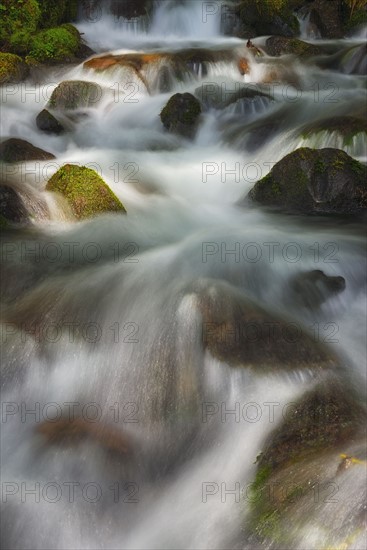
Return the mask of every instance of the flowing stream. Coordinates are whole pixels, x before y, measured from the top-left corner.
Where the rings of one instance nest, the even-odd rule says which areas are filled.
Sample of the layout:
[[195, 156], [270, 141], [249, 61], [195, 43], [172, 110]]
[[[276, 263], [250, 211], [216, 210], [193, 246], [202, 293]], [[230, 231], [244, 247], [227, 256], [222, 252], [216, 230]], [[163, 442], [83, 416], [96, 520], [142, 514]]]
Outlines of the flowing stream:
[[[295, 364], [293, 371], [261, 373], [260, 369], [234, 368], [202, 350], [200, 316], [193, 285], [229, 284], [267, 310], [313, 332], [337, 353], [353, 378], [365, 383], [366, 286], [365, 239], [359, 223], [276, 214], [251, 204], [245, 197], [256, 181], [267, 174], [273, 164], [298, 147], [338, 147], [365, 163], [366, 142], [361, 133], [345, 144], [337, 133], [325, 131], [309, 138], [302, 137], [302, 126], [324, 118], [361, 112], [366, 102], [364, 77], [288, 57], [254, 59], [247, 74], [239, 74], [236, 60], [246, 53], [245, 41], [221, 35], [220, 12], [203, 17], [202, 2], [156, 2], [151, 21], [126, 21], [105, 13], [91, 22], [82, 17], [77, 26], [96, 53], [179, 52], [193, 47], [212, 51], [215, 59], [204, 64], [196, 61], [182, 79], [170, 68], [161, 82], [159, 63], [152, 63], [143, 81], [122, 67], [101, 73], [75, 65], [50, 68], [41, 77], [41, 85], [28, 82], [8, 91], [2, 110], [2, 137], [19, 137], [54, 154], [57, 160], [6, 166], [34, 219], [30, 228], [9, 233], [3, 248], [3, 285], [2, 480], [7, 492], [3, 500], [3, 548], [72, 549], [204, 549], [251, 548], [242, 529], [250, 506], [244, 490], [255, 478], [255, 460], [266, 437], [282, 418], [281, 410], [308, 389], [312, 377]], [[96, 169], [126, 207], [128, 215], [109, 215], [75, 223], [63, 202], [45, 190], [46, 181], [64, 163], [77, 163]], [[158, 115], [172, 94], [210, 85], [226, 96], [245, 83], [272, 93], [270, 98], [239, 99], [221, 110], [209, 109], [203, 114], [198, 134], [192, 141], [165, 132]], [[114, 429], [131, 443], [134, 455], [126, 460], [117, 453], [109, 453], [90, 437], [78, 444], [47, 445], [35, 428], [71, 408], [73, 402], [76, 412]], [[62, 80], [96, 81], [104, 92], [94, 106], [80, 112], [65, 135], [51, 137], [38, 131], [34, 119]], [[315, 311], [300, 307], [290, 299], [289, 281], [295, 274], [315, 269], [346, 278], [345, 291], [328, 299]], [[311, 523], [299, 539], [299, 550], [321, 548], [315, 532], [322, 526]], [[260, 136], [261, 145], [254, 144], [246, 126], [264, 120], [281, 121]], [[363, 43], [363, 35], [346, 40], [316, 42], [331, 52]], [[349, 548], [363, 548], [360, 537]], [[272, 419], [269, 403], [277, 403]], [[322, 514], [335, 514], [330, 506]], [[260, 48], [265, 39], [254, 40]]]

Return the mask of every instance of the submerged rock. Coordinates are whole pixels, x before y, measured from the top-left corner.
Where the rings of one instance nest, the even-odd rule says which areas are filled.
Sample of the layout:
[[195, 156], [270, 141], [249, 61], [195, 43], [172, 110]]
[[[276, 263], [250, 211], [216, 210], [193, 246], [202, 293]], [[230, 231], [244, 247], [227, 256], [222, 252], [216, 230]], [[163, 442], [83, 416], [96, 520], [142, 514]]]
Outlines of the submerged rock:
[[54, 155], [37, 147], [34, 146], [27, 141], [17, 138], [10, 138], [0, 144], [0, 160], [10, 163], [17, 162], [39, 160], [46, 160], [55, 159]]
[[233, 367], [250, 367], [255, 368], [257, 372], [272, 370], [287, 370], [303, 368], [318, 369], [333, 367], [337, 364], [333, 354], [325, 347], [318, 344], [300, 325], [275, 315], [261, 307], [255, 302], [249, 299], [239, 290], [226, 283], [220, 283], [209, 279], [201, 281], [193, 286], [193, 290], [197, 306], [202, 318], [202, 345], [215, 357]]
[[125, 213], [126, 211], [123, 205], [99, 175], [93, 170], [88, 168], [70, 164], [66, 164], [54, 174], [47, 184], [46, 190], [61, 193], [68, 201], [75, 216], [79, 219], [85, 219], [100, 214], [110, 212], [116, 212]]
[[192, 138], [196, 132], [201, 112], [201, 106], [199, 101], [190, 93], [178, 93], [173, 96], [170, 99], [159, 115], [164, 126], [168, 131], [179, 134], [185, 137]]
[[36, 124], [39, 129], [47, 133], [59, 135], [65, 131], [64, 127], [61, 124], [47, 109], [43, 109], [36, 117]]
[[363, 133], [367, 135], [367, 121], [365, 117], [360, 118], [349, 116], [340, 116], [336, 117], [323, 119], [314, 122], [303, 127], [301, 131], [303, 137], [308, 138], [311, 136], [320, 132], [335, 132], [344, 138], [344, 144], [349, 145], [356, 134]]
[[367, 73], [367, 43], [361, 45], [355, 46], [349, 49], [343, 56], [340, 62], [340, 66], [343, 72], [347, 74], [351, 74], [364, 75]]
[[287, 38], [283, 36], [272, 36], [266, 40], [265, 50], [269, 55], [274, 56], [279, 56], [287, 54], [293, 54], [299, 57], [303, 57], [315, 55], [319, 55], [323, 51], [318, 47], [295, 38]]
[[300, 148], [286, 156], [275, 165], [267, 176], [258, 181], [250, 192], [249, 197], [260, 204], [277, 207], [283, 210], [297, 212], [305, 214], [330, 214], [351, 215], [365, 212], [367, 207], [367, 167], [352, 158], [343, 151], [330, 148], [315, 150], [307, 148]]
[[260, 97], [271, 100], [270, 94], [266, 93], [264, 86], [264, 91], [261, 91], [261, 86], [257, 85], [255, 90], [251, 85], [240, 85], [236, 82], [232, 90], [232, 86], [224, 87], [216, 83], [207, 83], [195, 89], [195, 94], [205, 108], [223, 109], [236, 102], [239, 100], [247, 100], [251, 101]]
[[291, 299], [301, 305], [310, 309], [318, 308], [323, 303], [330, 298], [344, 291], [346, 286], [346, 283], [344, 278], [340, 276], [329, 276], [319, 269], [310, 271], [299, 273], [290, 280], [289, 285], [291, 292]]

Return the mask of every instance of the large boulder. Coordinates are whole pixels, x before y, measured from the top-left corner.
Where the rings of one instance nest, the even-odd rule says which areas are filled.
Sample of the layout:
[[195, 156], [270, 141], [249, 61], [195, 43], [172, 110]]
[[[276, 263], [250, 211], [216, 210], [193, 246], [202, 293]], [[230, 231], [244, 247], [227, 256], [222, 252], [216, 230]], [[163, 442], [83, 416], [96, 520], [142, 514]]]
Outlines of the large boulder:
[[201, 112], [201, 106], [199, 101], [190, 93], [178, 93], [173, 96], [170, 99], [159, 115], [164, 126], [168, 131], [179, 134], [185, 137], [193, 137], [196, 132]]
[[266, 206], [273, 206], [286, 211], [298, 212], [304, 214], [332, 214], [349, 215], [365, 213], [367, 206], [367, 167], [352, 158], [343, 151], [336, 149], [329, 148], [317, 150], [306, 148], [300, 148], [286, 156], [273, 167], [269, 174], [256, 183], [248, 195], [252, 200]]
[[123, 205], [99, 175], [93, 170], [88, 168], [70, 164], [66, 164], [55, 173], [48, 182], [46, 188], [49, 191], [60, 193], [66, 198], [73, 212], [77, 219], [85, 219], [100, 214], [110, 212], [116, 212], [125, 213], [126, 211]]
[[308, 6], [310, 23], [316, 26], [323, 38], [342, 38], [345, 33], [345, 26], [344, 28], [345, 20], [343, 10], [343, 0], [315, 0]]
[[48, 104], [48, 107], [55, 110], [73, 110], [81, 108], [86, 108], [96, 106], [102, 95], [102, 91], [100, 86], [93, 82], [77, 80], [62, 81], [52, 93], [51, 97]]
[[246, 39], [259, 35], [277, 34], [290, 37], [299, 35], [299, 24], [297, 19], [292, 12], [292, 7], [290, 2], [278, 2], [274, 1], [260, 2], [256, 2], [253, 0], [242, 0], [232, 8], [226, 6], [226, 10], [223, 13], [223, 18], [228, 17], [228, 24], [236, 15], [237, 21], [232, 21], [232, 31], [227, 24], [225, 31], [230, 34]]
[[29, 72], [29, 68], [27, 64], [18, 56], [10, 53], [4, 53], [0, 52], [0, 84], [17, 83], [23, 80], [28, 76]]
[[[350, 548], [346, 542], [355, 541], [363, 534], [365, 489], [365, 436], [364, 419], [366, 411], [361, 397], [350, 383], [329, 374], [294, 403], [290, 404], [283, 413], [283, 419], [279, 427], [273, 431], [263, 445], [263, 451], [257, 458], [257, 473], [249, 495], [250, 513], [247, 519], [247, 528], [251, 533], [249, 542], [270, 548], [305, 548], [305, 534], [313, 532], [313, 548]], [[322, 517], [322, 529], [320, 523]]]
[[271, 56], [278, 56], [288, 54], [293, 54], [299, 57], [303, 57], [322, 54], [322, 50], [317, 46], [300, 40], [296, 38], [289, 38], [282, 36], [271, 36], [266, 40], [265, 51]]
[[46, 109], [44, 109], [36, 116], [36, 124], [38, 128], [42, 131], [46, 133], [54, 134], [58, 135], [64, 132], [65, 130], [61, 123]]
[[17, 162], [39, 160], [50, 160], [56, 157], [50, 153], [32, 145], [28, 141], [17, 138], [10, 138], [0, 144], [0, 160], [8, 163]]
[[217, 359], [233, 367], [247, 367], [254, 368], [258, 372], [273, 370], [289, 370], [303, 368], [316, 370], [335, 367], [337, 363], [336, 359], [328, 349], [318, 343], [298, 324], [267, 311], [239, 290], [229, 284], [208, 279], [204, 279], [194, 284], [191, 290], [196, 306], [201, 316], [202, 329], [201, 331], [203, 348], [211, 353]]
[[31, 39], [27, 60], [40, 63], [55, 63], [72, 62], [78, 60], [78, 53], [81, 46], [81, 37], [78, 30], [72, 25], [67, 23], [58, 27], [46, 29], [39, 32]]

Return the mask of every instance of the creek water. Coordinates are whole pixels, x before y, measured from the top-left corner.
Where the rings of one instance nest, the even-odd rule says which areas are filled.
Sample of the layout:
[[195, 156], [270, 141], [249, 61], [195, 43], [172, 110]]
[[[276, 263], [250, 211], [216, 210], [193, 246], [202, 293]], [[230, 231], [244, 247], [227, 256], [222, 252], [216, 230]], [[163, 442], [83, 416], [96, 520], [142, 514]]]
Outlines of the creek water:
[[[107, 549], [210, 548], [252, 548], [243, 530], [250, 503], [244, 495], [256, 472], [255, 460], [266, 437], [282, 419], [282, 410], [310, 387], [311, 376], [296, 364], [291, 372], [266, 372], [232, 367], [202, 351], [200, 317], [192, 285], [228, 283], [269, 311], [313, 332], [335, 352], [362, 389], [365, 381], [366, 288], [365, 239], [359, 223], [275, 214], [252, 204], [245, 197], [256, 181], [267, 174], [273, 164], [298, 147], [338, 147], [365, 163], [367, 146], [361, 133], [345, 145], [338, 134], [328, 131], [303, 139], [302, 126], [324, 118], [361, 112], [366, 102], [364, 77], [291, 57], [251, 59], [249, 74], [240, 75], [235, 61], [246, 52], [245, 41], [221, 35], [221, 10], [204, 18], [202, 2], [156, 2], [151, 21], [129, 21], [104, 13], [89, 22], [83, 15], [77, 26], [96, 53], [179, 52], [192, 47], [213, 51], [214, 62], [197, 63], [183, 79], [168, 72], [168, 90], [161, 91], [156, 63], [145, 72], [146, 85], [129, 70], [97, 72], [79, 65], [51, 68], [40, 76], [41, 84], [29, 82], [7, 90], [2, 110], [2, 137], [20, 137], [56, 155], [56, 160], [5, 167], [33, 217], [31, 228], [8, 233], [3, 248], [2, 480], [7, 492], [3, 500], [3, 548]], [[45, 190], [46, 181], [64, 163], [81, 163], [97, 170], [126, 207], [127, 215], [106, 215], [76, 224], [64, 203]], [[212, 85], [224, 95], [247, 83], [263, 90], [273, 71], [280, 71], [279, 84], [271, 87], [272, 97], [240, 100], [221, 110], [210, 109], [204, 113], [194, 141], [166, 133], [158, 115], [174, 92], [194, 92], [200, 85]], [[73, 402], [76, 411], [116, 430], [132, 443], [133, 458], [108, 453], [91, 438], [77, 444], [47, 445], [34, 428], [70, 408]], [[68, 133], [51, 137], [37, 130], [35, 118], [61, 80], [96, 81], [104, 92], [95, 105], [78, 113]], [[346, 289], [311, 312], [289, 299], [289, 281], [295, 274], [315, 269], [346, 278]], [[311, 521], [307, 530], [299, 535], [298, 549], [321, 548], [320, 526]], [[255, 147], [247, 125], [263, 120], [282, 121]], [[363, 43], [363, 35], [339, 41], [313, 40], [332, 53]], [[226, 59], [215, 60], [218, 50], [228, 52]], [[347, 548], [363, 548], [360, 537]], [[332, 515], [336, 510], [329, 505], [321, 513]], [[274, 419], [270, 414], [270, 403], [276, 403]], [[261, 48], [264, 37], [254, 41]]]

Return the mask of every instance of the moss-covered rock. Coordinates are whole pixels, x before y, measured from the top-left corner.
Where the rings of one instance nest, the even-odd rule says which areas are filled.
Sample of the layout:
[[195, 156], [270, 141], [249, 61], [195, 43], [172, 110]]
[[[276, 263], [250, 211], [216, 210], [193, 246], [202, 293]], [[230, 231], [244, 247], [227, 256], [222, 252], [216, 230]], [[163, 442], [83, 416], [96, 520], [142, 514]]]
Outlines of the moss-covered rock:
[[313, 44], [309, 44], [305, 42], [295, 38], [288, 38], [281, 36], [272, 36], [266, 40], [265, 50], [268, 54], [272, 56], [278, 56], [286, 54], [291, 54], [296, 55], [299, 57], [303, 57], [315, 55], [319, 55], [321, 53], [321, 49]]
[[[360, 397], [349, 383], [329, 374], [287, 409], [279, 427], [273, 431], [263, 445], [264, 450], [257, 459], [258, 466], [256, 476], [251, 488], [251, 512], [247, 520], [247, 528], [252, 534], [252, 540], [271, 548], [303, 548], [301, 541], [304, 532], [315, 528], [322, 516], [323, 530], [315, 535], [321, 538], [312, 548], [327, 547], [348, 548], [335, 543], [347, 539], [363, 525], [362, 516], [359, 512], [359, 504], [363, 505], [363, 500], [357, 504], [361, 495], [351, 492], [351, 483], [357, 487], [364, 475], [365, 452], [363, 448], [365, 407]], [[334, 510], [328, 514], [328, 503], [337, 501], [327, 500], [334, 492], [327, 490], [334, 487], [338, 493], [338, 513], [334, 523]], [[349, 476], [345, 476], [344, 472], [349, 466], [353, 466]], [[344, 458], [350, 454], [355, 456], [346, 464]], [[343, 502], [345, 497], [349, 498], [352, 493], [353, 501]]]
[[64, 127], [62, 125], [47, 109], [43, 109], [36, 117], [36, 124], [38, 128], [46, 133], [59, 135], [65, 131]]
[[236, 10], [239, 20], [243, 27], [239, 27], [242, 31], [242, 35], [236, 34], [241, 38], [250, 38], [249, 32], [253, 31], [258, 35], [278, 34], [284, 36], [291, 37], [299, 35], [299, 24], [297, 19], [293, 13], [293, 8], [295, 3], [291, 0], [269, 0], [265, 2], [262, 0], [241, 0], [237, 6]]
[[28, 76], [29, 72], [29, 68], [23, 60], [19, 56], [9, 53], [4, 53], [0, 52], [0, 84], [13, 83], [17, 83], [23, 80]]
[[93, 82], [76, 80], [74, 81], [62, 81], [53, 92], [49, 101], [48, 106], [49, 108], [57, 110], [71, 110], [96, 106], [97, 102], [101, 99], [102, 93], [101, 87], [97, 84]]
[[178, 93], [173, 96], [170, 99], [159, 115], [164, 126], [168, 131], [179, 134], [185, 137], [193, 137], [196, 131], [201, 111], [201, 106], [199, 101], [190, 93]]
[[250, 198], [264, 205], [277, 207], [283, 210], [297, 212], [305, 214], [332, 214], [351, 215], [366, 212], [367, 204], [367, 167], [352, 158], [343, 151], [331, 148], [316, 150], [305, 148], [301, 148], [289, 154], [276, 164], [268, 175], [257, 182], [249, 194]]
[[59, 0], [56, 2], [53, 0], [43, 0], [39, 3], [41, 12], [40, 21], [40, 26], [43, 28], [51, 28], [70, 21], [74, 21], [77, 16], [77, 0]]
[[58, 27], [52, 28], [38, 32], [32, 39], [27, 49], [29, 52], [27, 59], [34, 60], [43, 63], [55, 63], [72, 61], [76, 58], [81, 42], [80, 35], [76, 28], [69, 24], [65, 24]]
[[110, 212], [116, 212], [125, 213], [126, 211], [123, 205], [99, 175], [93, 170], [88, 168], [70, 164], [66, 164], [54, 174], [47, 184], [46, 190], [60, 193], [66, 198], [70, 205], [75, 216], [79, 219], [88, 218], [100, 214]]
[[39, 25], [41, 14], [39, 3], [35, 0], [2, 0], [0, 7], [0, 11], [2, 22], [0, 33], [0, 46], [3, 50], [21, 54], [26, 52], [32, 36], [37, 30]]
[[28, 213], [22, 200], [14, 189], [6, 185], [0, 184], [0, 225], [3, 229], [9, 227], [9, 225], [16, 223], [28, 223], [29, 219]]
[[17, 162], [39, 160], [46, 160], [55, 159], [54, 155], [37, 147], [34, 146], [27, 141], [17, 138], [10, 138], [0, 144], [0, 160], [10, 163]]

